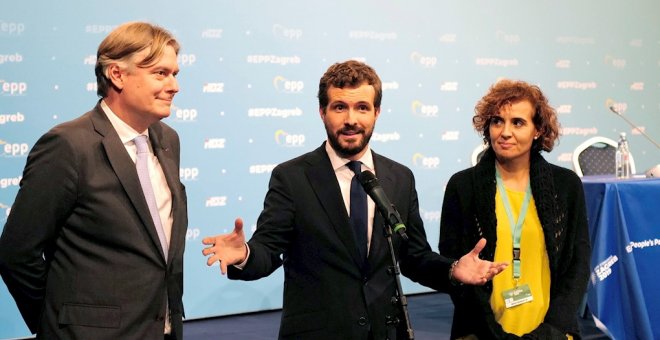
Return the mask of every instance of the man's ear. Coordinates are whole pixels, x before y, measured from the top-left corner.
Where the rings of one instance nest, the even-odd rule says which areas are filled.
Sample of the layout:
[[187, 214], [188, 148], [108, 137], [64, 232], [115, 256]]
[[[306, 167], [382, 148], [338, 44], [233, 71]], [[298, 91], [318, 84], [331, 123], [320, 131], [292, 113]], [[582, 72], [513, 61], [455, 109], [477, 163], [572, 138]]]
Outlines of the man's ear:
[[125, 74], [119, 64], [113, 63], [108, 66], [106, 70], [107, 77], [114, 87], [119, 90], [122, 90], [124, 85], [124, 80]]

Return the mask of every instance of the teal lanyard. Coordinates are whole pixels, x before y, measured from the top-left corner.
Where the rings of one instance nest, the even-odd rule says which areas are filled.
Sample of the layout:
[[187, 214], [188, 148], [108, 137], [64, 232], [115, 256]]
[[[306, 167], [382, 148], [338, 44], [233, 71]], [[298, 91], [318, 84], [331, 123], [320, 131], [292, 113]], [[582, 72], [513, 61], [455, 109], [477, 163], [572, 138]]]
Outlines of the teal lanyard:
[[514, 224], [514, 220], [510, 202], [499, 171], [496, 166], [496, 178], [499, 192], [503, 202], [511, 230], [513, 239], [513, 275], [515, 280], [519, 279], [521, 275], [520, 264], [520, 242], [522, 230], [522, 226], [526, 216], [528, 209], [529, 202], [531, 201], [531, 188], [529, 182], [527, 184], [526, 191], [518, 218], [517, 223]]

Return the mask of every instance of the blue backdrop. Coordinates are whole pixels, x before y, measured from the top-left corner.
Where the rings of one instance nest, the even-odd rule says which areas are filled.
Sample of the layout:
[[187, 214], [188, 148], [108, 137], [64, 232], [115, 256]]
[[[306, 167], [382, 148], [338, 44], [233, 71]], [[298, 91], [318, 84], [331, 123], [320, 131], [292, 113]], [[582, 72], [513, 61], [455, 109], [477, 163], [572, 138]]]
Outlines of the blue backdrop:
[[[660, 152], [606, 108], [611, 103], [654, 138], [660, 140], [660, 2], [656, 1], [444, 1], [386, 0], [372, 1], [218, 1], [204, 0], [147, 2], [123, 1], [16, 1], [3, 3], [0, 18], [0, 226], [4, 225], [17, 191], [27, 154], [38, 137], [54, 125], [76, 117], [92, 108], [97, 100], [93, 70], [97, 46], [112, 28], [126, 21], [144, 20], [160, 24], [174, 33], [183, 47], [179, 55], [181, 92], [176, 96], [171, 117], [165, 120], [180, 133], [182, 144], [181, 179], [187, 187], [190, 219], [186, 253], [184, 302], [188, 319], [281, 307], [282, 271], [255, 282], [233, 282], [220, 275], [218, 267], [207, 268], [202, 252], [201, 236], [231, 231], [234, 218], [243, 216], [250, 236], [263, 202], [271, 169], [277, 164], [319, 146], [325, 138], [316, 97], [319, 78], [330, 64], [348, 59], [361, 59], [376, 68], [384, 84], [383, 107], [372, 141], [373, 149], [410, 167], [416, 175], [422, 215], [431, 245], [436, 248], [439, 232], [438, 224], [445, 184], [452, 173], [470, 166], [470, 154], [481, 142], [471, 126], [474, 105], [492, 83], [503, 77], [521, 79], [540, 85], [560, 114], [563, 135], [560, 145], [546, 157], [550, 162], [570, 168], [573, 147], [595, 134], [616, 139], [620, 131], [627, 132], [638, 170], [645, 170], [660, 160]], [[29, 334], [5, 286], [0, 283], [0, 338], [24, 336]], [[404, 279], [405, 292], [412, 293], [427, 290]]]

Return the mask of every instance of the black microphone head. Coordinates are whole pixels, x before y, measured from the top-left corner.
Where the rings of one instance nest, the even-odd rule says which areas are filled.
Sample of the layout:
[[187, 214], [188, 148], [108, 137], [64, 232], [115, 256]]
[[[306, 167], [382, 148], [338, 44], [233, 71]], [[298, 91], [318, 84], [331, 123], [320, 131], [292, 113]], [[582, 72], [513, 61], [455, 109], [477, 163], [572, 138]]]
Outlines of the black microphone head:
[[611, 111], [617, 115], [621, 115], [621, 113], [616, 110], [614, 106], [609, 106], [610, 111]]
[[615, 107], [616, 102], [613, 99], [609, 98], [606, 101], [606, 107], [612, 112], [618, 115], [622, 115], [621, 114]]
[[378, 185], [378, 181], [374, 174], [370, 171], [366, 170], [361, 172], [358, 176], [358, 180], [364, 188], [366, 192], [367, 192], [371, 191], [374, 187]]

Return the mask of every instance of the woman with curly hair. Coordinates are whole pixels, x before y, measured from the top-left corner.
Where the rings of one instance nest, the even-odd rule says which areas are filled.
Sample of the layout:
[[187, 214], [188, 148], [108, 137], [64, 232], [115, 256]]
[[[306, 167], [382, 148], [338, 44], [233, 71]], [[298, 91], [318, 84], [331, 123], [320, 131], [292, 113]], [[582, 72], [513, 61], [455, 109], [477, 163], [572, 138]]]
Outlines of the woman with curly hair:
[[491, 86], [488, 92], [476, 105], [473, 125], [488, 147], [478, 164], [453, 175], [447, 184], [442, 210], [439, 249], [442, 255], [456, 258], [465, 253], [482, 237], [487, 239], [487, 244], [481, 254], [482, 259], [511, 263], [508, 267], [484, 286], [455, 285], [450, 293], [455, 307], [451, 335], [451, 339], [553, 339], [580, 338], [576, 314], [586, 289], [589, 273], [590, 247], [583, 190], [580, 178], [570, 170], [549, 163], [541, 156], [541, 151], [551, 152], [559, 136], [559, 125], [556, 112], [538, 87], [522, 81], [502, 80]]

